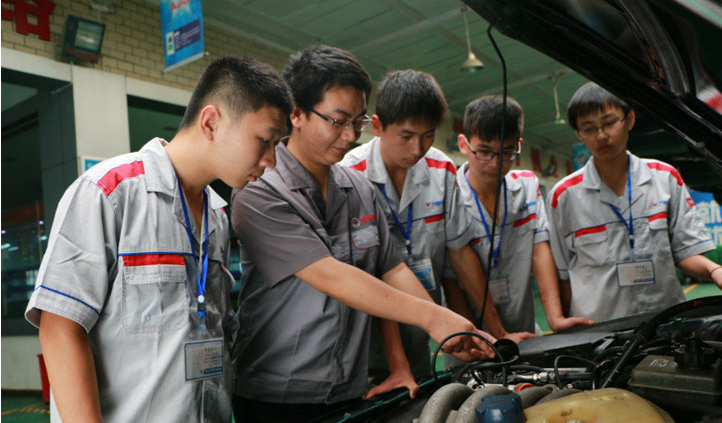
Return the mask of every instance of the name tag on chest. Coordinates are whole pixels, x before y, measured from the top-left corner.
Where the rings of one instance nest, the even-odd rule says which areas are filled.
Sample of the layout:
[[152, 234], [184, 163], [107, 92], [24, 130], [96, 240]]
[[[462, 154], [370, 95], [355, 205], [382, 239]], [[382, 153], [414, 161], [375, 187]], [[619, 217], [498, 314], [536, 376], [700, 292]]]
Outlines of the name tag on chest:
[[185, 380], [190, 381], [211, 378], [223, 375], [223, 339], [210, 339], [197, 342], [187, 342], [184, 344], [185, 364]]
[[508, 284], [508, 279], [500, 277], [491, 280], [488, 285], [490, 294], [495, 305], [501, 305], [508, 304], [511, 300], [510, 296], [510, 292]]
[[434, 290], [436, 287], [434, 275], [432, 265], [431, 259], [426, 258], [426, 259], [411, 261], [410, 259], [407, 264], [411, 270], [421, 282], [426, 290]]
[[655, 282], [654, 265], [652, 260], [643, 260], [641, 261], [636, 261], [617, 263], [617, 271], [618, 285], [621, 287], [637, 286], [654, 284]]

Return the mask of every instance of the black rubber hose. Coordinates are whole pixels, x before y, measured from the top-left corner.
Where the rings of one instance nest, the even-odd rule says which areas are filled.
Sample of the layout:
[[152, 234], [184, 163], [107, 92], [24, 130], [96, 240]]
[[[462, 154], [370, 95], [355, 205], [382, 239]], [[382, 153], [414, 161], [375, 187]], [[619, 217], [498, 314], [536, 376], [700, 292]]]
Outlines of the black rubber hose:
[[503, 360], [496, 347], [487, 339], [481, 335], [475, 332], [464, 331], [460, 332], [453, 333], [442, 340], [437, 347], [433, 355], [432, 360], [432, 371], [434, 379], [438, 385], [439, 381], [438, 376], [436, 368], [436, 362], [439, 352], [444, 344], [450, 339], [457, 336], [462, 336], [466, 335], [476, 337], [480, 339], [488, 345], [492, 350], [499, 361]]
[[614, 382], [624, 367], [634, 355], [639, 347], [650, 340], [656, 335], [656, 331], [659, 326], [674, 317], [684, 312], [691, 310], [709, 306], [722, 306], [722, 296], [713, 296], [711, 297], [701, 298], [688, 301], [678, 304], [667, 309], [658, 314], [648, 322], [644, 322], [637, 327], [634, 332], [635, 338], [630, 342], [621, 358], [616, 363], [614, 367], [609, 374], [600, 387], [605, 388]]
[[514, 365], [510, 366], [509, 370], [514, 371], [526, 371], [539, 372], [543, 372], [546, 370], [545, 369], [541, 367], [523, 364], [519, 364], [521, 365]]

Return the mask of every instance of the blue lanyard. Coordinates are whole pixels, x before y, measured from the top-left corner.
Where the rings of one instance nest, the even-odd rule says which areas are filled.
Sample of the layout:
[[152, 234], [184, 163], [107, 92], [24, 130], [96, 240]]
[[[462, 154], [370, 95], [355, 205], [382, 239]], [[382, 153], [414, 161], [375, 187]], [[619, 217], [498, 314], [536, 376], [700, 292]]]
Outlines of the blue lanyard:
[[631, 178], [630, 164], [631, 160], [628, 156], [627, 188], [627, 191], [629, 203], [629, 211], [630, 215], [628, 224], [617, 207], [611, 204], [609, 204], [612, 209], [624, 225], [628, 230], [629, 234], [629, 244], [632, 251], [634, 250], [634, 230], [633, 226], [632, 203]]
[[397, 226], [401, 232], [405, 239], [405, 245], [407, 250], [408, 256], [412, 254], [410, 235], [411, 234], [412, 212], [412, 203], [408, 204], [408, 208], [407, 227], [405, 231], [399, 219], [392, 206], [386, 193], [385, 185], [381, 185], [381, 189], [384, 196]]
[[205, 238], [202, 244], [203, 255], [202, 256], [202, 270], [199, 275], [194, 244], [194, 238], [192, 233], [190, 220], [188, 214], [183, 191], [178, 178], [178, 186], [186, 225], [187, 233], [191, 247], [194, 263], [196, 268], [198, 301], [197, 307], [199, 318], [203, 319], [205, 316], [205, 299], [204, 295], [205, 291], [207, 276], [209, 257], [208, 206], [208, 195], [206, 190], [204, 190]]
[[[507, 214], [507, 196], [506, 181], [504, 177], [503, 181], [504, 193], [504, 217], [499, 238], [499, 242], [493, 253], [493, 262], [492, 264], [495, 269], [499, 264], [499, 255], [505, 224], [506, 226]], [[489, 228], [485, 220], [484, 214], [477, 194], [476, 192], [469, 182], [468, 177], [468, 169], [465, 174], [465, 178], [474, 196], [481, 220], [486, 233], [487, 238], [492, 246], [493, 248], [493, 241], [490, 234]]]

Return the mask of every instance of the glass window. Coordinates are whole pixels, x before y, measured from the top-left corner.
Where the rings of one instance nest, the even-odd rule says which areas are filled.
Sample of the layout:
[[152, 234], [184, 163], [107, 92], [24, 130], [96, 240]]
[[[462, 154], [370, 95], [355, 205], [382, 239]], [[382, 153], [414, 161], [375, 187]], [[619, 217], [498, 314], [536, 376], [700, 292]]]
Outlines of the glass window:
[[[34, 288], [36, 277], [47, 243], [47, 235], [44, 220], [44, 212], [38, 117], [34, 114], [7, 124], [2, 127], [2, 191], [1, 244], [2, 314], [3, 318], [18, 318], [23, 316], [25, 308]], [[3, 109], [6, 109], [6, 97], [3, 96]], [[3, 83], [3, 94], [7, 85]]]

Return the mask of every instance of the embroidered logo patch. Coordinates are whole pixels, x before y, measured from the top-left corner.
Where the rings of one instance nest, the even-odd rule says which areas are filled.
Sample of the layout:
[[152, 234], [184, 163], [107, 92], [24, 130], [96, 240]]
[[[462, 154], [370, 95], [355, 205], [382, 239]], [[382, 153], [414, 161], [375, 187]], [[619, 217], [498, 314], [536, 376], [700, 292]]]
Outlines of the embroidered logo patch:
[[373, 214], [372, 215], [368, 215], [360, 218], [352, 218], [351, 223], [351, 224], [354, 228], [358, 228], [364, 223], [371, 221], [376, 220], [376, 216], [377, 215]]

